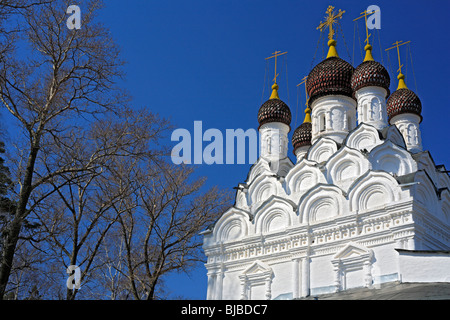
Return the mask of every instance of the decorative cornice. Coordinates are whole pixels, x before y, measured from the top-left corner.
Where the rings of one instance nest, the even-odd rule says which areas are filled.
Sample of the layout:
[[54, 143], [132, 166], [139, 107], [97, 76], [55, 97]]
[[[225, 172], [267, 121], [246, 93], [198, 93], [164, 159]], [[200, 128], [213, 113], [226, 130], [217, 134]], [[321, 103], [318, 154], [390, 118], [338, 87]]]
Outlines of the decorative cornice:
[[305, 226], [291, 228], [286, 232], [287, 236], [274, 238], [273, 235], [263, 235], [251, 237], [250, 242], [242, 240], [238, 243], [226, 244], [204, 248], [206, 254], [209, 258], [206, 265], [208, 269], [214, 269], [221, 263], [228, 269], [242, 268], [258, 258], [263, 261], [280, 262], [305, 257], [308, 251], [311, 257], [334, 254], [350, 241], [356, 242], [368, 247], [392, 242], [399, 238], [414, 236], [414, 222], [412, 218], [413, 212], [406, 210], [401, 212], [389, 213], [372, 219], [368, 213], [357, 218], [353, 215], [354, 220], [338, 226], [335, 221], [329, 221], [326, 229], [322, 223], [305, 229]]

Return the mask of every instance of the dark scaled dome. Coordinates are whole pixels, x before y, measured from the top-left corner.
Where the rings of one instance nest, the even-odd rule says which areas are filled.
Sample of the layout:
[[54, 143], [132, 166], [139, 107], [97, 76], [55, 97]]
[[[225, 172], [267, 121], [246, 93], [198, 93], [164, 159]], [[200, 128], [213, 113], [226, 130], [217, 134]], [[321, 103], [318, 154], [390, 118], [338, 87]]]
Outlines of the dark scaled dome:
[[258, 114], [258, 118], [259, 126], [263, 126], [261, 125], [272, 122], [280, 122], [290, 126], [292, 116], [290, 109], [286, 103], [279, 99], [277, 92], [278, 88], [277, 83], [272, 86], [273, 91], [270, 99], [263, 103], [260, 108]]
[[309, 122], [303, 122], [294, 132], [292, 138], [292, 143], [294, 151], [294, 154], [296, 149], [305, 146], [309, 146], [311, 145], [312, 133], [311, 134], [312, 128], [312, 124]]
[[292, 142], [294, 154], [295, 154], [296, 149], [305, 146], [309, 146], [311, 145], [312, 133], [312, 126], [310, 112], [311, 114], [311, 110], [308, 106], [305, 112], [305, 117], [304, 121], [294, 132], [292, 138]]
[[390, 121], [394, 116], [401, 114], [408, 113], [417, 114], [422, 122], [421, 110], [422, 112], [422, 107], [421, 102], [417, 95], [412, 91], [408, 89], [404, 80], [404, 76], [401, 72], [398, 76], [399, 83], [396, 91], [391, 94], [386, 103], [387, 113]]
[[387, 112], [390, 121], [394, 116], [405, 113], [410, 113], [418, 115], [422, 119], [421, 113], [422, 107], [421, 102], [417, 95], [414, 92], [407, 88], [400, 88], [391, 94], [387, 101], [386, 108], [387, 106]]
[[312, 69], [307, 78], [306, 86], [309, 97], [309, 105], [311, 106], [314, 100], [320, 97], [328, 95], [342, 95], [350, 97], [353, 97], [353, 91], [351, 87], [351, 79], [355, 68], [349, 63], [342, 59], [336, 56], [331, 56], [321, 62]]
[[355, 70], [351, 79], [351, 87], [353, 91], [353, 94], [360, 89], [364, 87], [373, 86], [380, 87], [384, 88], [387, 92], [386, 97], [388, 97], [390, 93], [389, 87], [390, 85], [390, 77], [388, 71], [380, 63], [373, 60], [369, 60], [361, 63]]

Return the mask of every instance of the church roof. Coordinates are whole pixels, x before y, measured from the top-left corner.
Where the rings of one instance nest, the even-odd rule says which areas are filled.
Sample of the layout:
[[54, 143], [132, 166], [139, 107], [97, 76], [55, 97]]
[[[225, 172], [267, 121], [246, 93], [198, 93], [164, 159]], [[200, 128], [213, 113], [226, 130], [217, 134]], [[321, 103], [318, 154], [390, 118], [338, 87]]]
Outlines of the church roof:
[[450, 297], [450, 283], [437, 282], [433, 283], [403, 283], [391, 282], [378, 285], [376, 289], [370, 288], [357, 288], [335, 293], [309, 296], [300, 300], [448, 300]]
[[419, 116], [421, 122], [422, 120], [421, 112], [422, 108], [421, 102], [418, 96], [406, 86], [405, 80], [405, 76], [403, 75], [401, 70], [402, 66], [400, 59], [399, 46], [403, 45], [410, 42], [395, 41], [394, 46], [386, 50], [397, 48], [398, 57], [399, 65], [399, 73], [397, 77], [398, 81], [398, 86], [396, 91], [391, 94], [386, 103], [387, 113], [390, 121], [394, 116], [401, 114], [415, 114]]
[[392, 93], [388, 99], [386, 105], [387, 109], [387, 113], [390, 119], [397, 115], [406, 113], [410, 113], [415, 114], [422, 118], [421, 113], [422, 108], [421, 101], [415, 93], [409, 89], [405, 87], [406, 88], [401, 88]]
[[309, 74], [307, 79], [306, 86], [309, 97], [309, 104], [312, 106], [313, 101], [320, 97], [328, 95], [342, 95], [352, 97], [353, 95], [353, 91], [351, 85], [351, 79], [355, 69], [351, 64], [336, 56], [331, 56], [321, 62], [314, 67]]
[[311, 145], [312, 133], [312, 126], [310, 112], [311, 114], [311, 109], [308, 107], [305, 111], [305, 119], [303, 123], [298, 127], [296, 129], [293, 134], [292, 138], [292, 142], [294, 153], [295, 154], [296, 149], [305, 146], [309, 146]]
[[309, 106], [312, 108], [313, 101], [320, 97], [328, 95], [343, 95], [352, 97], [351, 78], [355, 68], [349, 63], [339, 57], [336, 48], [337, 41], [333, 37], [335, 33], [333, 29], [333, 25], [339, 18], [340, 20], [344, 11], [339, 10], [337, 14], [333, 12], [334, 6], [329, 6], [326, 12], [325, 21], [319, 25], [318, 29], [323, 30], [327, 27], [329, 30], [328, 39], [328, 53], [326, 59], [319, 63], [312, 69], [307, 78], [306, 86], [309, 97]]
[[258, 114], [258, 121], [260, 126], [266, 123], [275, 122], [280, 122], [290, 126], [291, 121], [292, 117], [290, 109], [286, 103], [279, 99], [277, 91], [279, 86], [275, 83], [272, 87], [273, 91], [270, 99], [263, 103], [260, 108]]
[[370, 86], [375, 86], [384, 88], [387, 92], [386, 97], [388, 97], [390, 92], [389, 88], [390, 84], [390, 77], [388, 71], [379, 62], [372, 60], [368, 60], [361, 63], [355, 70], [351, 79], [351, 85], [353, 92], [353, 96], [356, 91], [362, 88]]
[[292, 144], [295, 152], [296, 149], [303, 146], [307, 146], [311, 145], [311, 139], [312, 135], [311, 132], [312, 128], [312, 124], [309, 122], [305, 122], [300, 125], [294, 132], [292, 138]]
[[[370, 86], [382, 87], [387, 91], [386, 98], [389, 96], [390, 92], [389, 88], [390, 84], [390, 77], [388, 72], [383, 65], [375, 61], [372, 55], [372, 46], [368, 43], [364, 48], [366, 52], [364, 60], [355, 70], [352, 77], [351, 81], [351, 85], [353, 92], [353, 96], [359, 89]], [[368, 41], [368, 38], [365, 40]]]

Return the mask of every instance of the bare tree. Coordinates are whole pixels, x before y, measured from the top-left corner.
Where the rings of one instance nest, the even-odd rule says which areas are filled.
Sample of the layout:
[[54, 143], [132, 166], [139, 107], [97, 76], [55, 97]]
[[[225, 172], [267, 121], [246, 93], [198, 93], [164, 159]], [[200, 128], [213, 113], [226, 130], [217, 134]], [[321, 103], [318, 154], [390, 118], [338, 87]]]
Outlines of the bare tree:
[[11, 24], [9, 24], [9, 29], [6, 25], [6, 21], [12, 16], [20, 13], [21, 10], [25, 10], [30, 8], [34, 6], [45, 4], [50, 4], [56, 0], [2, 0], [0, 3], [0, 30], [3, 35], [7, 34], [12, 31]]
[[34, 194], [40, 193], [41, 201], [59, 189], [50, 183], [54, 179], [65, 174], [75, 174], [95, 170], [96, 158], [81, 164], [69, 156], [56, 159], [47, 156], [48, 163], [41, 163], [40, 152], [56, 140], [62, 144], [66, 143], [65, 150], [71, 150], [69, 135], [74, 134], [73, 129], [105, 111], [114, 111], [116, 107], [125, 101], [124, 94], [115, 86], [115, 80], [122, 75], [121, 70], [122, 62], [119, 58], [119, 51], [106, 29], [95, 22], [95, 13], [101, 5], [100, 1], [83, 1], [83, 28], [79, 30], [69, 30], [66, 26], [66, 10], [69, 2], [55, 0], [50, 3], [29, 6], [22, 12], [24, 37], [29, 55], [20, 60], [13, 50], [4, 50], [0, 65], [0, 102], [14, 120], [25, 139], [16, 145], [20, 148], [21, 160], [16, 168], [17, 198], [17, 206], [14, 216], [4, 230], [4, 247], [0, 259], [0, 300], [4, 296], [14, 259], [14, 255], [24, 222], [32, 210], [29, 201]]
[[[187, 272], [202, 260], [200, 231], [215, 220], [229, 203], [230, 195], [216, 188], [206, 189], [203, 179], [195, 179], [193, 168], [178, 166], [164, 161], [164, 149], [157, 145], [160, 135], [169, 125], [148, 111], [134, 111], [126, 108], [127, 96], [116, 85], [116, 80], [122, 76], [119, 51], [106, 29], [95, 22], [95, 14], [102, 4], [99, 0], [78, 1], [83, 11], [82, 29], [70, 31], [66, 26], [68, 0], [21, 0], [17, 2], [6, 0], [0, 10], [8, 9], [3, 17], [14, 18], [0, 52], [0, 103], [8, 116], [8, 121], [16, 128], [15, 155], [9, 159], [15, 206], [14, 214], [2, 227], [3, 247], [0, 256], [0, 299], [11, 293], [13, 297], [39, 298], [45, 297], [73, 299], [82, 292], [61, 290], [60, 285], [61, 267], [73, 264], [82, 267], [82, 282], [85, 287], [93, 283], [108, 286], [112, 298], [156, 299], [161, 297], [161, 284], [166, 274], [173, 272]], [[24, 48], [19, 56], [15, 50], [18, 42]], [[52, 293], [52, 283], [60, 286]], [[107, 275], [103, 282], [99, 280], [99, 275]]]
[[136, 299], [155, 299], [160, 298], [158, 291], [159, 285], [164, 276], [172, 272], [188, 272], [204, 259], [201, 249], [202, 242], [198, 233], [218, 218], [225, 208], [229, 206], [230, 194], [222, 191], [215, 187], [204, 190], [205, 178], [195, 179], [193, 167], [175, 166], [167, 162], [156, 168], [146, 168], [146, 174], [140, 177], [137, 198], [139, 205], [124, 211], [119, 217], [120, 229], [122, 236], [121, 244], [125, 249], [125, 259], [122, 272], [127, 275], [129, 292]]
[[[60, 266], [59, 274], [70, 265], [78, 265], [81, 270], [81, 282], [84, 287], [89, 287], [91, 276], [96, 269], [104, 267], [98, 257], [104, 247], [104, 239], [124, 210], [136, 204], [126, 201], [137, 187], [133, 173], [141, 162], [158, 163], [164, 149], [158, 148], [157, 144], [162, 134], [167, 128], [167, 122], [145, 110], [136, 111], [126, 109], [116, 115], [95, 122], [89, 127], [70, 136], [73, 141], [67, 140], [63, 143], [54, 141], [41, 150], [42, 163], [65, 163], [64, 158], [69, 157], [81, 167], [85, 166], [92, 169], [81, 172], [69, 172], [50, 179], [47, 188], [41, 188], [30, 199], [30, 221], [34, 222], [40, 227], [26, 240], [33, 241], [53, 263]], [[67, 289], [66, 299], [73, 300], [79, 291]], [[55, 170], [51, 167], [47, 167], [48, 175]], [[73, 147], [68, 152], [65, 147], [66, 143]], [[95, 158], [95, 165], [86, 163], [93, 163]], [[45, 201], [40, 200], [45, 196]]]

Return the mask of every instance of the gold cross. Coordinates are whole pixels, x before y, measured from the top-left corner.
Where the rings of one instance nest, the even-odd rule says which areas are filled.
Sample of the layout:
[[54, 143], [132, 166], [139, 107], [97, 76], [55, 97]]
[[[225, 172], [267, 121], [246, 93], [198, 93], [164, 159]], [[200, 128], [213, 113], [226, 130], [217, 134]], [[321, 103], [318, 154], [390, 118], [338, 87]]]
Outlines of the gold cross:
[[297, 87], [303, 84], [305, 84], [305, 90], [306, 100], [306, 104], [304, 105], [308, 105], [308, 97], [306, 85], [307, 77], [306, 75], [303, 79], [302, 77], [302, 82], [297, 85]]
[[276, 79], [278, 75], [276, 70], [277, 68], [277, 57], [283, 55], [287, 53], [287, 52], [280, 53], [282, 52], [280, 51], [274, 51], [276, 52], [272, 53], [274, 55], [265, 59], [267, 60], [273, 58], [275, 58], [275, 73], [274, 80], [273, 78], [274, 83], [276, 83]]
[[397, 48], [398, 60], [399, 66], [399, 70], [398, 68], [397, 72], [398, 70], [401, 75], [401, 68], [403, 65], [401, 63], [400, 58], [399, 47], [405, 44], [410, 43], [410, 41], [405, 42], [399, 41], [397, 41], [393, 43], [394, 46], [387, 49], [385, 49], [385, 51], [392, 50], [390, 49]]
[[369, 14], [366, 10], [361, 13], [362, 16], [359, 17], [353, 20], [354, 21], [355, 21], [363, 17], [365, 18], [365, 24], [366, 34], [366, 38], [365, 43], [366, 41], [368, 45], [369, 44], [369, 40], [370, 34], [368, 32], [367, 20], [367, 16], [375, 13], [378, 10], [375, 10], [370, 13]]
[[333, 28], [333, 24], [337, 22], [338, 19], [342, 18], [343, 13], [345, 13], [345, 11], [341, 11], [341, 9], [339, 9], [339, 11], [336, 15], [333, 11], [334, 7], [330, 5], [327, 9], [326, 11], [327, 15], [325, 17], [325, 21], [320, 23], [317, 29], [320, 29], [321, 33], [326, 27], [329, 27], [329, 32], [328, 39], [331, 40], [333, 39], [334, 32]]

